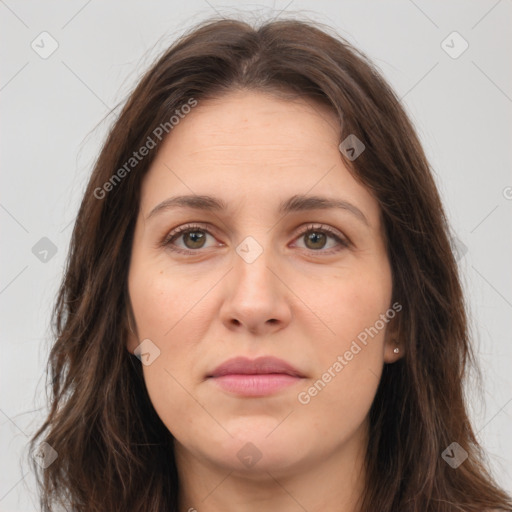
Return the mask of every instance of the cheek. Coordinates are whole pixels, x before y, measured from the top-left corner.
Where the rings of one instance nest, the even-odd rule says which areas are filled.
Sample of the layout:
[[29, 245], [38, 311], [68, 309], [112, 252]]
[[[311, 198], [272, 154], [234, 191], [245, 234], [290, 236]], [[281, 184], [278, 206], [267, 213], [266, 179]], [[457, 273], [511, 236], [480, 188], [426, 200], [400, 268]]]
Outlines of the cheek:
[[181, 283], [178, 279], [166, 277], [157, 270], [152, 276], [147, 270], [134, 277], [130, 291], [133, 308], [137, 324], [140, 340], [149, 339], [159, 348], [160, 354], [153, 365], [144, 367], [145, 373], [153, 379], [152, 375], [158, 368], [160, 377], [165, 381], [169, 379], [169, 374], [176, 375], [182, 382], [185, 378], [182, 374], [194, 367], [194, 348], [201, 338], [210, 321], [206, 313], [202, 311], [200, 300], [205, 292], [192, 284]]
[[143, 265], [133, 265], [129, 277], [129, 291], [140, 340], [149, 339], [158, 347], [159, 354], [150, 365], [143, 365], [144, 380], [151, 401], [157, 413], [169, 430], [174, 433], [176, 428], [187, 430], [192, 428], [193, 418], [201, 417], [204, 412], [192, 398], [188, 391], [193, 390], [194, 380], [197, 376], [194, 371], [198, 366], [198, 359], [195, 347], [204, 336], [205, 331], [211, 321], [210, 313], [204, 309], [201, 299], [213, 285], [203, 278], [199, 283], [193, 276], [161, 271], [159, 266], [148, 263]]
[[382, 343], [386, 327], [388, 322], [380, 320], [390, 306], [392, 289], [391, 274], [384, 265], [369, 266], [347, 269], [337, 273], [322, 282], [322, 293], [310, 291], [308, 300], [314, 310], [323, 321], [328, 330], [326, 335], [318, 338], [318, 353], [326, 364], [325, 355], [331, 358], [333, 353], [348, 350], [352, 341], [358, 339], [364, 343], [365, 339], [372, 340], [372, 344], [368, 343], [364, 352], [371, 352], [374, 347]]
[[[173, 272], [161, 270], [162, 265], [149, 263], [147, 264], [134, 266], [129, 279], [129, 288], [131, 300], [139, 331], [141, 337], [154, 338], [167, 345], [183, 322], [192, 315], [197, 319], [201, 312], [201, 299], [213, 285], [214, 281], [213, 276], [210, 280], [204, 276], [200, 278], [193, 275], [185, 275], [179, 272]], [[194, 322], [191, 327], [200, 325], [200, 322]]]
[[[362, 356], [359, 360], [360, 353], [337, 373], [334, 369], [321, 373], [316, 381], [312, 381], [310, 386], [302, 391], [297, 398], [297, 405], [298, 413], [295, 418], [301, 418], [302, 422], [306, 424], [312, 421], [315, 433], [327, 445], [342, 443], [349, 438], [364, 425], [376, 393], [381, 375], [381, 366], [374, 357]], [[367, 360], [363, 364], [363, 357]]]
[[311, 383], [298, 398], [298, 402], [308, 408], [312, 414], [321, 414], [329, 416], [328, 424], [349, 425], [353, 423], [354, 428], [365, 417], [371, 405], [378, 386], [384, 361], [383, 347], [386, 329], [390, 319], [386, 314], [390, 306], [391, 296], [391, 275], [384, 272], [368, 272], [339, 276], [329, 281], [329, 285], [324, 287], [325, 294], [317, 295], [315, 306], [316, 310], [329, 328], [329, 334], [317, 338], [315, 342], [315, 355], [319, 364]]

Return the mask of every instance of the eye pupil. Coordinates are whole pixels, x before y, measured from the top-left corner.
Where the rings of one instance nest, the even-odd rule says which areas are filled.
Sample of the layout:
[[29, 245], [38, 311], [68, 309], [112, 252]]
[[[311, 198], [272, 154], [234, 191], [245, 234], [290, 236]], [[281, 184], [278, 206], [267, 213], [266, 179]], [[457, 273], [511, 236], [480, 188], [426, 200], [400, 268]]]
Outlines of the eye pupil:
[[[310, 248], [315, 249], [322, 248], [325, 244], [326, 240], [326, 236], [324, 233], [316, 232], [310, 232], [307, 236], [307, 241], [306, 245]], [[319, 247], [318, 245], [314, 245], [313, 247], [309, 247], [308, 243], [311, 242], [314, 244], [319, 242], [320, 241]]]
[[204, 233], [197, 231], [190, 231], [190, 232], [183, 234], [185, 242], [186, 243], [187, 238], [192, 241], [193, 246], [189, 247], [190, 248], [200, 248], [204, 245], [205, 235]]

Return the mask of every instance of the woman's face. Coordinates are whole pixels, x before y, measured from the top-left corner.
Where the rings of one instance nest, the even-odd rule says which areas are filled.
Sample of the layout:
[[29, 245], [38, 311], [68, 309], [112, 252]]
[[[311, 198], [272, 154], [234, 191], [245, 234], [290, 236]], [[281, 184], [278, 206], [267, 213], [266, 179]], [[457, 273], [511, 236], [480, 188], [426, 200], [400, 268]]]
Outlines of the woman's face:
[[[341, 160], [336, 117], [323, 106], [301, 101], [287, 101], [260, 93], [240, 91], [214, 101], [202, 101], [170, 132], [144, 180], [129, 270], [129, 292], [138, 335], [128, 340], [128, 349], [133, 353], [144, 339], [141, 348], [145, 382], [155, 410], [176, 440], [176, 460], [192, 459], [211, 466], [243, 471], [299, 471], [329, 456], [360, 449], [366, 442], [368, 413], [380, 379], [383, 363], [395, 361], [390, 321], [402, 306], [391, 305], [392, 280], [381, 228], [378, 203], [362, 185], [355, 181]], [[181, 195], [189, 198], [161, 208], [159, 204]], [[341, 203], [335, 207], [310, 199], [314, 196]], [[244, 358], [217, 370], [219, 366], [234, 358]]]

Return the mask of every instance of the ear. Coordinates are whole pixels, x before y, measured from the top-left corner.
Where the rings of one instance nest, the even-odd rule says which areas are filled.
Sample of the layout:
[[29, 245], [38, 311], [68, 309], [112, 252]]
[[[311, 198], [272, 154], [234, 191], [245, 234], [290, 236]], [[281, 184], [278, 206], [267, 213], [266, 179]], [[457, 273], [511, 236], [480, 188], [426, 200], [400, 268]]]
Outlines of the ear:
[[399, 323], [396, 316], [390, 320], [386, 328], [384, 344], [383, 351], [384, 349], [384, 362], [388, 364], [394, 363], [404, 356], [404, 352], [405, 350], [404, 345], [401, 340], [399, 329]]

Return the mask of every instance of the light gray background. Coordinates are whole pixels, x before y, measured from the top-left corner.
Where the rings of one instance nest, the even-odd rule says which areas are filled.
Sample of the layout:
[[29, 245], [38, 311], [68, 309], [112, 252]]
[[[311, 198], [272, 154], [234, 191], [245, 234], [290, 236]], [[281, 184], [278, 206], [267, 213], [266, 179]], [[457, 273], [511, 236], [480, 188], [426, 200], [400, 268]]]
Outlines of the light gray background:
[[[305, 17], [329, 24], [371, 57], [398, 93], [414, 121], [434, 170], [456, 237], [479, 363], [483, 366], [484, 390], [480, 396], [473, 384], [468, 389], [475, 429], [491, 460], [497, 480], [512, 493], [512, 371], [511, 314], [512, 310], [511, 237], [512, 182], [511, 159], [512, 70], [510, 64], [512, 5], [511, 0], [475, 1], [280, 1], [256, 4], [243, 1], [229, 5], [213, 0], [125, 2], [75, 1], [47, 2], [0, 0], [1, 54], [0, 94], [2, 127], [0, 219], [2, 232], [2, 262], [0, 268], [0, 299], [2, 319], [2, 336], [0, 420], [0, 511], [28, 511], [37, 510], [33, 478], [21, 456], [27, 454], [26, 443], [41, 418], [44, 393], [44, 368], [49, 345], [49, 314], [62, 273], [73, 221], [94, 160], [113, 115], [102, 122], [111, 107], [120, 102], [153, 58], [194, 22], [217, 13], [229, 15], [252, 11], [251, 17]], [[440, 43], [455, 30], [469, 43], [469, 48], [455, 60], [445, 52]], [[60, 46], [45, 60], [30, 47], [33, 40], [41, 46], [39, 33], [47, 30]], [[42, 237], [49, 237], [58, 251], [44, 263], [31, 250]], [[461, 42], [453, 37], [446, 42], [457, 52]]]

